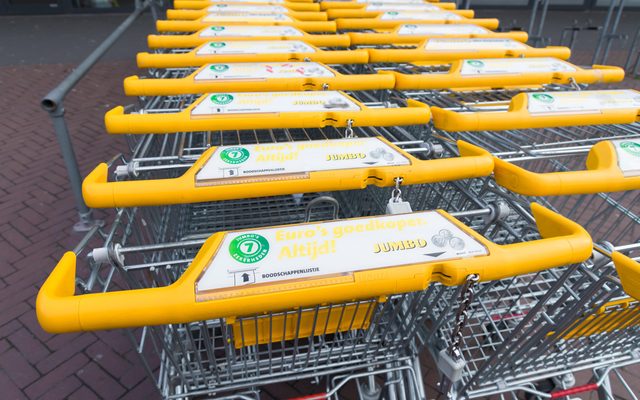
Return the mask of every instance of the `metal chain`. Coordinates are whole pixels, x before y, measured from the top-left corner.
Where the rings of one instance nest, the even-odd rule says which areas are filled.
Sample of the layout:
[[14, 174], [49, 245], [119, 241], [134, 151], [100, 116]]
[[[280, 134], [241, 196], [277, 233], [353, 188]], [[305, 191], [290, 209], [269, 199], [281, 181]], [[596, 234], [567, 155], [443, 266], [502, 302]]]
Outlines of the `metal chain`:
[[352, 127], [353, 125], [353, 121], [354, 120], [350, 119], [348, 120], [347, 121], [347, 126], [345, 132], [345, 138], [354, 138], [354, 131]]
[[452, 342], [448, 352], [454, 359], [458, 360], [462, 358], [462, 354], [460, 348], [463, 338], [463, 330], [466, 325], [468, 316], [467, 309], [473, 300], [475, 292], [474, 291], [474, 285], [478, 282], [480, 278], [478, 274], [472, 274], [467, 276], [465, 285], [462, 289], [460, 296], [461, 304], [457, 312], [454, 330], [452, 336]]
[[402, 201], [401, 195], [402, 193], [400, 186], [403, 181], [403, 177], [396, 177], [395, 179], [394, 177], [395, 187], [392, 192], [392, 196], [391, 200], [395, 203]]

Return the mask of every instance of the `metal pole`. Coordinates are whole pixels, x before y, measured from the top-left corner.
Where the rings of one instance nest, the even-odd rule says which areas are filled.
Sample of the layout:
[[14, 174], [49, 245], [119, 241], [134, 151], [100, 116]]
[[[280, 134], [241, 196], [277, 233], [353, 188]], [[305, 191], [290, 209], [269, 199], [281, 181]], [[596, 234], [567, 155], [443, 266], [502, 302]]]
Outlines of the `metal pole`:
[[612, 41], [617, 38], [621, 38], [621, 36], [617, 33], [625, 3], [625, 0], [620, 0], [619, 5], [611, 32], [610, 36], [607, 38], [607, 42], [605, 48], [602, 60], [602, 64], [605, 64], [610, 52]]
[[598, 60], [605, 38], [608, 34], [610, 24], [613, 13], [617, 0], [612, 0], [608, 9], [608, 10], [601, 34], [599, 37], [591, 64], [595, 65], [599, 63]]
[[640, 40], [640, 26], [636, 32], [636, 33], [632, 42], [631, 43], [627, 59], [625, 63], [625, 67], [623, 68], [629, 72], [634, 72], [630, 69], [632, 68], [634, 53], [634, 49], [635, 51], [639, 38]]
[[44, 110], [48, 112], [52, 120], [53, 126], [67, 170], [80, 221], [74, 225], [74, 231], [88, 231], [97, 223], [92, 218], [92, 213], [84, 201], [82, 194], [82, 181], [77, 160], [64, 116], [65, 112], [63, 102], [68, 93], [86, 74], [93, 66], [112, 46], [133, 23], [150, 5], [152, 0], [148, 0], [140, 5], [136, 4], [136, 10], [120, 24], [85, 60], [56, 87], [52, 90], [42, 99], [41, 104]]

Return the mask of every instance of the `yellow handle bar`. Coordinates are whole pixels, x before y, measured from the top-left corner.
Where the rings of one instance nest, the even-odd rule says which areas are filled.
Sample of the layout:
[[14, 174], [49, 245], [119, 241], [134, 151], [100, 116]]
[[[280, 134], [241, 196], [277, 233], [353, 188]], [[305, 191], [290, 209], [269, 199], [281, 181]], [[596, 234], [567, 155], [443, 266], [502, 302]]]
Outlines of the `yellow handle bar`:
[[[347, 9], [360, 9], [366, 7], [367, 3], [363, 3], [354, 1], [321, 1], [320, 4], [320, 10]], [[452, 2], [426, 2], [426, 0], [423, 4], [435, 5], [436, 6], [443, 10], [454, 10], [457, 8], [456, 3]], [[419, 7], [421, 4], [417, 3], [415, 6]]]
[[[520, 93], [512, 98], [507, 111], [458, 112], [437, 107], [431, 107], [435, 127], [451, 132], [460, 131], [523, 129], [583, 125], [614, 124], [629, 124], [638, 120], [640, 105], [634, 105], [629, 102], [616, 107], [604, 105], [597, 105], [584, 109], [580, 107], [579, 98], [584, 97], [590, 97], [595, 100], [600, 99], [606, 101], [617, 94], [626, 96], [638, 92], [624, 90], [620, 91], [595, 91], [528, 93]], [[556, 111], [538, 111], [541, 103], [543, 108], [547, 98], [562, 99], [567, 99], [567, 108]], [[530, 112], [530, 107], [536, 107], [536, 112]], [[543, 100], [529, 100], [537, 97]]]
[[614, 251], [612, 254], [612, 260], [615, 266], [621, 282], [624, 291], [636, 300], [640, 300], [640, 264], [629, 257], [619, 252]]
[[[360, 9], [329, 9], [326, 13], [327, 17], [331, 20], [353, 18], [360, 18], [375, 19], [381, 16], [385, 11], [368, 11], [364, 9], [364, 7]], [[474, 18], [474, 10], [464, 9], [466, 10], [448, 10], [447, 12], [457, 15], [466, 19], [470, 19]]]
[[[406, 165], [379, 166], [375, 165], [351, 168], [324, 170], [315, 170], [310, 166], [308, 171], [288, 174], [280, 173], [273, 175], [257, 175], [243, 178], [219, 180], [210, 186], [198, 182], [196, 174], [215, 156], [217, 160], [224, 150], [238, 146], [208, 149], [181, 177], [168, 179], [107, 182], [108, 166], [103, 163], [97, 166], [86, 178], [83, 183], [83, 195], [86, 202], [90, 207], [108, 208], [177, 204], [305, 193], [341, 190], [362, 189], [369, 185], [384, 187], [393, 186], [396, 178], [401, 177], [403, 185], [421, 184], [488, 176], [493, 170], [492, 156], [484, 150], [460, 140], [457, 144], [462, 157], [443, 159], [421, 160], [414, 157], [390, 143], [385, 138], [374, 138], [381, 141], [410, 162]], [[311, 142], [304, 142], [302, 146], [308, 146]], [[252, 154], [254, 146], [248, 146]], [[332, 142], [340, 142], [346, 139], [339, 139]], [[308, 162], [320, 162], [315, 159]], [[360, 151], [356, 147], [353, 151]]]
[[261, 2], [262, 1], [237, 3], [232, 0], [226, 1], [210, 1], [212, 2], [195, 0], [175, 0], [173, 3], [175, 9], [181, 9], [198, 10], [205, 9], [214, 4], [224, 4], [245, 5], [249, 6], [254, 5], [271, 5], [282, 6], [294, 11], [320, 11], [321, 9], [320, 4], [311, 2], [296, 2], [288, 1], [280, 3], [271, 1]]
[[430, 23], [447, 24], [471, 24], [481, 26], [491, 30], [497, 29], [499, 25], [499, 20], [492, 18], [464, 19], [466, 18], [451, 20], [451, 19], [417, 20], [408, 19], [404, 20], [385, 20], [377, 18], [342, 18], [334, 20], [338, 30], [355, 30], [378, 29], [394, 29], [401, 25], [410, 24]]
[[[216, 233], [206, 241], [191, 264], [178, 280], [169, 286], [94, 294], [75, 295], [76, 255], [72, 252], [66, 253], [40, 289], [36, 302], [37, 317], [43, 329], [51, 333], [97, 330], [180, 323], [253, 314], [323, 304], [349, 301], [425, 289], [432, 282], [441, 282], [446, 285], [462, 285], [469, 274], [478, 274], [482, 281], [490, 281], [583, 261], [592, 254], [592, 243], [589, 234], [577, 224], [533, 202], [531, 208], [543, 239], [506, 245], [497, 245], [483, 237], [443, 211], [436, 212], [487, 249], [489, 255], [445, 260], [435, 260], [406, 265], [391, 265], [371, 270], [358, 270], [337, 278], [323, 275], [296, 282], [286, 281], [270, 283], [265, 291], [265, 285], [248, 285], [234, 288], [222, 298], [197, 300], [194, 292], [201, 275], [213, 258], [226, 251], [220, 249], [227, 235], [238, 237], [243, 232], [251, 235], [251, 231], [224, 232]], [[360, 252], [368, 254], [372, 252], [371, 248], [339, 247], [347, 259]], [[291, 225], [279, 229], [321, 228], [330, 223]], [[375, 223], [379, 217], [340, 221], [344, 224]], [[419, 217], [427, 213], [403, 214], [405, 218]]]
[[[570, 57], [570, 52], [569, 48], [561, 46], [550, 46], [543, 48], [534, 48], [519, 42], [512, 41], [513, 47], [507, 47], [499, 43], [494, 47], [473, 48], [474, 41], [478, 43], [493, 39], [455, 39], [444, 38], [440, 39], [429, 39], [419, 45], [414, 49], [369, 49], [369, 63], [391, 63], [425, 61], [443, 61], [463, 59], [484, 58], [532, 57], [553, 57], [565, 60]], [[437, 50], [430, 49], [430, 43], [445, 43], [456, 40], [467, 40], [469, 44], [462, 48], [457, 49], [453, 48], [447, 49], [442, 46]], [[507, 38], [504, 43], [507, 43]]]
[[[304, 111], [300, 112], [290, 111], [245, 113], [198, 116], [192, 116], [192, 110], [211, 95], [205, 95], [186, 109], [176, 113], [156, 114], [125, 114], [123, 107], [119, 106], [112, 109], [105, 114], [105, 123], [107, 131], [112, 134], [138, 134], [217, 130], [270, 129], [301, 128], [320, 128], [328, 126], [346, 127], [351, 119], [353, 126], [390, 126], [427, 124], [430, 120], [430, 111], [427, 105], [417, 101], [407, 100], [407, 107], [395, 108], [370, 108], [352, 99], [350, 100], [359, 106], [359, 110], [351, 110], [329, 109], [321, 111]], [[293, 93], [329, 93], [327, 92], [271, 92], [270, 95]]]
[[355, 46], [358, 45], [376, 45], [401, 44], [414, 44], [421, 43], [430, 38], [505, 38], [514, 40], [525, 43], [528, 39], [528, 34], [523, 31], [497, 32], [488, 31], [485, 33], [461, 33], [457, 34], [445, 33], [441, 34], [419, 35], [398, 34], [396, 29], [396, 32], [365, 33], [363, 32], [349, 32], [347, 33], [350, 38], [350, 44]]
[[[363, 49], [357, 50], [342, 50], [324, 51], [307, 44], [307, 52], [288, 52], [287, 46], [291, 43], [295, 43], [300, 41], [249, 41], [237, 42], [253, 46], [257, 48], [281, 42], [283, 51], [271, 53], [256, 53], [249, 50], [243, 54], [234, 53], [224, 54], [201, 54], [202, 50], [211, 44], [207, 43], [187, 53], [175, 54], [163, 54], [142, 52], [137, 54], [137, 63], [140, 68], [174, 68], [200, 66], [211, 63], [254, 62], [314, 61], [330, 64], [358, 64], [367, 63], [369, 56], [368, 51]], [[216, 42], [210, 43], [219, 43], [234, 44], [234, 42]]]
[[[141, 79], [135, 75], [124, 79], [124, 92], [130, 96], [148, 96], [203, 93], [229, 91], [239, 92], [325, 90], [368, 90], [393, 89], [395, 84], [394, 74], [371, 74], [343, 75], [330, 68], [318, 63], [267, 63], [274, 68], [291, 65], [290, 69], [294, 69], [300, 66], [310, 66], [305, 69], [311, 69], [314, 65], [331, 72], [332, 76], [327, 75], [290, 77], [269, 77], [263, 76], [252, 78], [226, 78], [222, 76], [218, 78], [208, 78], [205, 74], [211, 70], [216, 65], [205, 65], [187, 77], [172, 79]], [[253, 66], [259, 66], [268, 64], [252, 63], [232, 63], [223, 65], [233, 69], [237, 67], [249, 69]]]
[[314, 35], [301, 32], [303, 36], [271, 36], [267, 35], [259, 36], [206, 36], [202, 34], [211, 28], [207, 27], [193, 34], [185, 35], [148, 35], [147, 39], [149, 48], [153, 49], [164, 48], [191, 48], [199, 46], [212, 40], [229, 41], [273, 40], [300, 40], [311, 45], [322, 47], [349, 47], [351, 43], [350, 36], [345, 34], [325, 35]]
[[[197, 20], [206, 16], [213, 12], [207, 9], [199, 10], [174, 10], [170, 9], [166, 11], [167, 20]], [[282, 14], [286, 15], [298, 21], [328, 21], [328, 16], [326, 12], [307, 12], [287, 11]]]
[[500, 73], [485, 74], [478, 72], [464, 72], [465, 64], [477, 62], [487, 63], [493, 60], [459, 60], [453, 61], [449, 72], [444, 74], [408, 74], [392, 71], [384, 71], [385, 74], [393, 74], [395, 78], [395, 89], [400, 90], [423, 89], [472, 88], [497, 88], [536, 85], [563, 84], [577, 83], [586, 84], [619, 82], [624, 79], [624, 70], [618, 67], [594, 65], [592, 69], [584, 69], [558, 59], [550, 59], [550, 63], [566, 65], [568, 70], [562, 71], [553, 71], [551, 67], [546, 71], [542, 72], [538, 70], [525, 70], [510, 73], [507, 69], [511, 63], [518, 67], [529, 62], [542, 63], [548, 60], [534, 59], [509, 58], [497, 60], [501, 65], [507, 67]]
[[[529, 196], [540, 196], [584, 194], [633, 190], [640, 190], [640, 175], [626, 177], [619, 166], [617, 153], [613, 143], [609, 141], [602, 141], [592, 147], [586, 161], [587, 170], [577, 171], [542, 173], [535, 173], [495, 157], [495, 179], [498, 184], [514, 192]], [[636, 145], [639, 150], [637, 156], [638, 164], [638, 168], [640, 172], [640, 142]]]
[[274, 21], [265, 20], [250, 22], [240, 16], [235, 20], [228, 20], [216, 22], [217, 21], [206, 22], [201, 19], [194, 21], [166, 20], [157, 20], [156, 27], [158, 32], [195, 32], [212, 25], [238, 25], [249, 26], [253, 24], [261, 25], [288, 26], [294, 27], [307, 32], [336, 32], [337, 26], [336, 21]]

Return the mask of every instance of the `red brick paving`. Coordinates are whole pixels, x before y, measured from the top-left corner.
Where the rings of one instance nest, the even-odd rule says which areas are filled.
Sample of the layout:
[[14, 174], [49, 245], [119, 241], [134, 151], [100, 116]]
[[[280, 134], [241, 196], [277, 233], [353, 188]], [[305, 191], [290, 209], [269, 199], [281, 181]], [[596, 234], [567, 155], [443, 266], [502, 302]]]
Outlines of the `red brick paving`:
[[[106, 335], [90, 333], [67, 335], [50, 335], [42, 331], [37, 323], [33, 305], [37, 291], [59, 257], [81, 237], [70, 230], [76, 219], [76, 212], [57, 143], [47, 114], [39, 108], [39, 99], [69, 72], [71, 67], [66, 65], [0, 67], [0, 108], [3, 112], [0, 122], [0, 195], [0, 351], [0, 399], [14, 399], [119, 398], [129, 392], [137, 398], [152, 398], [155, 394], [141, 366], [133, 356], [129, 340], [120, 332], [111, 332]], [[104, 133], [102, 122], [104, 111], [123, 101], [120, 79], [136, 70], [134, 64], [122, 62], [98, 65], [69, 96], [66, 102], [67, 119], [83, 174], [126, 146], [123, 138], [110, 137]]]
[[[34, 302], [38, 289], [61, 255], [73, 247], [81, 235], [72, 233], [71, 227], [77, 221], [75, 209], [66, 174], [47, 114], [39, 108], [39, 99], [71, 70], [67, 65], [0, 67], [0, 107], [3, 111], [0, 126], [0, 300], [0, 399], [144, 399], [158, 397], [124, 334], [119, 331], [61, 335], [49, 335], [41, 330], [35, 317]], [[125, 148], [124, 138], [105, 135], [102, 123], [104, 112], [116, 104], [126, 102], [121, 91], [121, 78], [136, 71], [134, 64], [126, 62], [99, 63], [69, 96], [66, 102], [67, 119], [82, 173], [86, 173], [97, 164]], [[304, 391], [305, 385], [300, 383], [291, 387], [273, 386], [263, 392], [265, 398], [281, 398], [286, 395], [296, 395]], [[433, 382], [435, 378], [430, 370], [429, 395], [434, 396]], [[627, 80], [624, 86], [637, 87], [637, 81]]]

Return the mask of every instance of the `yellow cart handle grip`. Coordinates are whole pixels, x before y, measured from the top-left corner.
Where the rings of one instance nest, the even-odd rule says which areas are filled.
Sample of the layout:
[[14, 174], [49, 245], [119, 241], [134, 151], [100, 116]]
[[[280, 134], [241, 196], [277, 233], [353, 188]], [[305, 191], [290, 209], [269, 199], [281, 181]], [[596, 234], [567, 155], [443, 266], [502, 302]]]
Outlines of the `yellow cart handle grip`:
[[[201, 10], [181, 10], [167, 9], [166, 15], [168, 20], [196, 20], [205, 16], [211, 13], [207, 9]], [[284, 14], [296, 20], [303, 21], [328, 21], [328, 13], [319, 11], [315, 12], [305, 12], [289, 11]]]
[[207, 150], [181, 177], [168, 179], [107, 182], [108, 166], [104, 163], [100, 164], [85, 178], [82, 188], [85, 201], [90, 207], [103, 208], [179, 204], [210, 201], [215, 201], [316, 192], [363, 189], [370, 184], [381, 187], [395, 186], [395, 179], [401, 176], [404, 185], [422, 184], [488, 176], [493, 170], [493, 161], [491, 155], [483, 149], [461, 141], [457, 143], [462, 157], [426, 160], [419, 160], [383, 139], [379, 138], [411, 161], [409, 166], [390, 166], [308, 172], [308, 176], [305, 180], [295, 176], [277, 180], [270, 176], [258, 176], [252, 181], [210, 186], [196, 185], [196, 175], [216, 151], [215, 147]]
[[[320, 4], [320, 10], [346, 9], [359, 9], [364, 7], [366, 3], [364, 3], [353, 1], [321, 1]], [[456, 3], [452, 2], [425, 2], [425, 4], [429, 4], [437, 6], [443, 10], [455, 10], [457, 7]], [[417, 4], [418, 7], [420, 4]]]
[[264, 292], [249, 286], [238, 288], [241, 294], [207, 301], [196, 301], [194, 291], [197, 279], [219, 248], [225, 236], [224, 232], [214, 234], [204, 244], [189, 267], [176, 282], [168, 286], [115, 292], [75, 295], [76, 256], [72, 251], [65, 254], [40, 289], [36, 302], [36, 310], [39, 323], [47, 332], [56, 333], [122, 328], [179, 323], [238, 316], [368, 298], [425, 289], [433, 281], [439, 281], [447, 285], [462, 285], [469, 274], [478, 274], [482, 281], [495, 280], [584, 261], [592, 254], [592, 242], [588, 233], [577, 224], [533, 202], [531, 208], [543, 239], [507, 245], [497, 245], [484, 238], [444, 212], [438, 212], [487, 248], [489, 255], [469, 258], [438, 261], [353, 272], [351, 276], [336, 283], [335, 278], [321, 277], [312, 280], [306, 285], [292, 286], [286, 282], [273, 285], [283, 290]]
[[[293, 11], [321, 11], [320, 3], [306, 2], [296, 2], [286, 1], [282, 3], [272, 2], [263, 2], [256, 0], [256, 3], [241, 3], [249, 6], [252, 5], [261, 5], [265, 4], [272, 5], [279, 5], [287, 8]], [[214, 2], [191, 0], [176, 0], [172, 3], [175, 9], [192, 10], [201, 10], [210, 7]], [[233, 1], [222, 1], [214, 3], [223, 3], [238, 4]]]
[[405, 62], [428, 61], [449, 61], [462, 59], [483, 58], [536, 57], [553, 57], [565, 60], [569, 58], [571, 53], [569, 48], [562, 46], [550, 46], [543, 48], [535, 48], [527, 46], [519, 49], [484, 49], [452, 51], [429, 51], [421, 47], [414, 49], [369, 49], [369, 63], [392, 63]]
[[578, 112], [554, 113], [535, 115], [528, 111], [528, 93], [520, 93], [512, 98], [508, 111], [485, 112], [481, 111], [475, 112], [457, 112], [436, 107], [431, 107], [435, 127], [449, 132], [492, 130], [524, 129], [585, 125], [614, 124], [631, 124], [639, 119], [639, 108], [603, 109], [588, 113]]
[[198, 71], [187, 77], [172, 79], [141, 79], [137, 76], [131, 76], [124, 79], [124, 91], [127, 96], [152, 96], [203, 93], [229, 91], [239, 92], [323, 90], [372, 90], [393, 89], [395, 85], [394, 75], [388, 74], [343, 75], [336, 72], [334, 77], [271, 78], [259, 79], [225, 80], [195, 80]]
[[368, 62], [369, 54], [367, 50], [363, 49], [357, 50], [344, 50], [326, 51], [320, 50], [310, 53], [275, 53], [253, 54], [229, 54], [197, 55], [195, 51], [182, 54], [163, 54], [142, 52], [137, 54], [137, 63], [139, 68], [179, 68], [200, 66], [211, 63], [252, 62], [316, 61], [328, 64], [363, 64]]
[[624, 290], [627, 294], [636, 300], [640, 300], [640, 263], [621, 253], [616, 251], [612, 252], [612, 259]]
[[[360, 9], [330, 9], [326, 11], [327, 18], [331, 20], [350, 18], [361, 18], [374, 19], [380, 17], [385, 11], [367, 11], [364, 6]], [[449, 13], [455, 14], [466, 19], [473, 19], [475, 14], [473, 10], [467, 9], [463, 9], [461, 10], [448, 10]]]
[[387, 45], [391, 43], [396, 44], [414, 44], [421, 43], [430, 38], [499, 38], [510, 39], [525, 43], [528, 39], [528, 34], [523, 31], [512, 31], [508, 32], [495, 32], [481, 33], [459, 34], [445, 34], [419, 35], [401, 35], [393, 32], [385, 33], [348, 32], [350, 39], [351, 45]]
[[348, 47], [352, 44], [349, 35], [343, 34], [311, 35], [305, 33], [302, 37], [298, 36], [263, 36], [259, 37], [253, 36], [226, 36], [206, 37], [199, 35], [208, 28], [205, 28], [193, 34], [187, 35], [148, 35], [147, 40], [149, 48], [153, 49], [166, 48], [191, 48], [199, 46], [212, 40], [229, 41], [271, 40], [299, 40], [312, 45], [320, 47]]
[[341, 18], [334, 20], [338, 30], [355, 30], [378, 29], [393, 29], [405, 24], [429, 23], [446, 24], [471, 24], [481, 26], [488, 29], [493, 30], [497, 29], [499, 25], [499, 20], [494, 18], [463, 19], [449, 20], [431, 20], [427, 21], [413, 20], [384, 20], [376, 18]]
[[[216, 22], [189, 21], [171, 20], [158, 20], [156, 23], [156, 28], [158, 32], [195, 32], [207, 27], [220, 24]], [[331, 32], [335, 33], [337, 30], [337, 25], [335, 21], [303, 21], [281, 22], [275, 22], [263, 21], [255, 24], [260, 25], [291, 26], [307, 32]], [[224, 21], [224, 25], [251, 25], [253, 23], [240, 21]]]
[[[609, 141], [602, 141], [592, 147], [586, 161], [587, 170], [577, 171], [542, 173], [531, 172], [521, 167], [498, 158], [494, 158], [495, 168], [495, 179], [498, 184], [514, 192], [529, 196], [546, 196], [584, 194], [592, 194], [602, 192], [614, 192], [640, 189], [640, 176], [625, 177], [618, 164], [618, 158], [613, 144]], [[640, 171], [640, 156], [638, 156], [638, 168]]]
[[586, 84], [620, 82], [624, 79], [624, 69], [617, 67], [593, 65], [593, 69], [585, 69], [574, 66], [575, 71], [550, 72], [522, 72], [518, 73], [461, 75], [462, 66], [468, 60], [457, 60], [452, 62], [449, 72], [444, 74], [408, 74], [392, 71], [382, 71], [382, 73], [395, 75], [396, 90], [427, 89], [476, 88], [501, 88], [534, 85], [569, 84], [573, 82], [581, 84]]
[[156, 114], [125, 114], [123, 106], [119, 106], [112, 109], [105, 114], [105, 124], [107, 132], [111, 134], [141, 134], [186, 132], [216, 130], [214, 131], [262, 129], [309, 128], [320, 128], [328, 126], [346, 127], [351, 120], [353, 126], [386, 126], [427, 124], [430, 120], [430, 110], [426, 104], [412, 100], [407, 100], [407, 107], [395, 108], [369, 108], [360, 104], [361, 110], [346, 111], [332, 110], [313, 112], [285, 112], [242, 114], [226, 114], [201, 118], [191, 118], [191, 111], [199, 101], [197, 101], [186, 109], [178, 113]]

